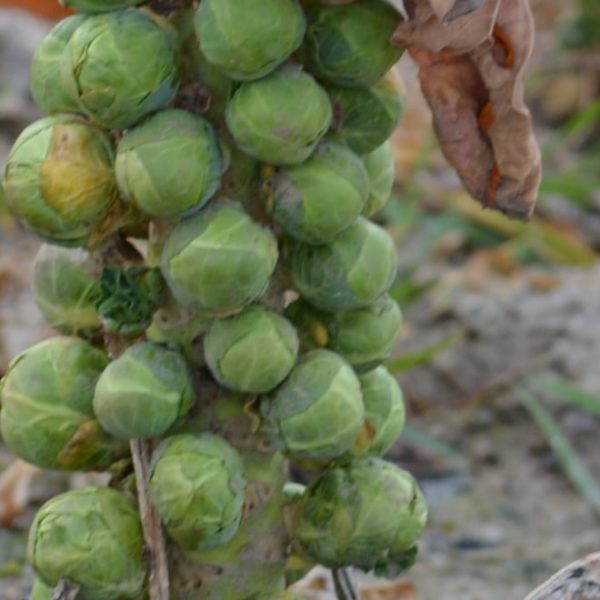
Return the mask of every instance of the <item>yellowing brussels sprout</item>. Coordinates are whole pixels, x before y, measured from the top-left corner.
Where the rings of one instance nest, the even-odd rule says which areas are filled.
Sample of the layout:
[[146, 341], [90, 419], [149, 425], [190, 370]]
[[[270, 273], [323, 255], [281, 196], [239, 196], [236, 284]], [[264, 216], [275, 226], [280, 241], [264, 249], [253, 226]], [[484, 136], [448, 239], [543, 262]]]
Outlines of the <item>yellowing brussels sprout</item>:
[[150, 478], [150, 491], [152, 500], [170, 536], [185, 550], [198, 551], [208, 550], [225, 543], [231, 539], [237, 531], [241, 520], [246, 482], [242, 460], [236, 450], [222, 439], [212, 434], [205, 433], [197, 435], [184, 434], [168, 438], [158, 447], [153, 455]]
[[278, 259], [277, 243], [273, 235], [256, 223], [238, 207], [226, 205], [212, 207], [181, 223], [173, 230], [164, 247], [161, 262], [163, 275], [177, 300], [187, 307], [222, 314], [233, 313], [262, 296], [265, 291]]
[[385, 230], [361, 216], [355, 223], [340, 234], [331, 244], [323, 246], [312, 246], [293, 241], [288, 246], [288, 265], [294, 287], [307, 302], [320, 309], [330, 311], [348, 310], [365, 307], [374, 302], [390, 289], [395, 277], [397, 264], [395, 247], [392, 239]]
[[387, 142], [379, 148], [363, 157], [363, 161], [366, 167], [371, 183], [370, 194], [363, 211], [364, 216], [370, 217], [375, 214], [385, 207], [390, 197], [393, 188], [395, 176], [395, 163], [391, 143]]
[[61, 64], [67, 43], [78, 26], [85, 20], [84, 16], [78, 15], [65, 18], [54, 26], [35, 51], [32, 62], [30, 73], [30, 81], [33, 98], [41, 111], [46, 114], [53, 114], [61, 112], [79, 112], [78, 105], [64, 88], [61, 79]]
[[111, 488], [85, 488], [64, 493], [50, 500], [40, 508], [30, 529], [28, 545], [28, 559], [42, 583], [55, 587], [63, 576], [80, 587], [79, 597], [83, 600], [136, 600], [143, 595], [146, 576], [143, 552], [144, 542], [138, 513], [133, 502], [121, 493]]
[[16, 140], [7, 160], [4, 185], [8, 206], [13, 213], [22, 219], [29, 228], [40, 236], [62, 245], [82, 245], [90, 234], [106, 216], [117, 198], [117, 188], [113, 170], [114, 152], [110, 138], [99, 130], [69, 116], [46, 117], [27, 127]]
[[108, 360], [105, 354], [85, 341], [70, 337], [56, 337], [38, 344], [18, 356], [13, 360], [0, 388], [1, 409], [0, 414], [0, 426], [3, 438], [8, 447], [23, 460], [49, 469], [80, 470], [98, 470], [109, 467], [123, 450], [123, 445], [112, 439], [101, 429], [95, 419], [92, 407], [94, 387]]
[[97, 383], [93, 400], [93, 407], [96, 415], [103, 428], [119, 439], [142, 439], [156, 437], [164, 434], [181, 420], [190, 409], [194, 401], [194, 386], [188, 366], [182, 355], [178, 352], [151, 342], [142, 342], [130, 347], [104, 370]]
[[353, 461], [346, 465], [331, 467], [310, 485], [302, 498], [297, 504], [292, 522], [292, 533], [304, 551], [320, 564], [333, 568], [352, 566], [385, 573], [404, 568], [413, 561], [416, 551], [414, 546], [425, 526], [427, 515], [427, 508], [423, 497], [412, 475], [378, 458]]
[[196, 15], [196, 29], [201, 49], [208, 61], [215, 65], [231, 78], [238, 80], [246, 80], [257, 79], [265, 76], [286, 60], [289, 55], [300, 46], [304, 35], [305, 27], [304, 13], [296, 0], [203, 0]]
[[363, 372], [374, 368], [391, 354], [401, 328], [403, 320], [399, 305], [387, 294], [365, 307], [347, 311], [333, 312], [318, 311], [301, 300], [297, 300], [286, 309], [286, 315], [299, 330], [304, 348], [319, 347], [326, 347], [339, 354], [358, 372]]
[[366, 414], [372, 430], [372, 438], [366, 453], [375, 456], [382, 456], [389, 450], [399, 437], [404, 427], [405, 419], [405, 409], [402, 391], [396, 380], [385, 367], [380, 367], [359, 376]]
[[319, 141], [328, 130], [332, 119], [332, 109], [328, 95], [311, 76], [295, 66], [286, 65], [263, 79], [244, 83], [236, 90], [228, 105], [226, 112], [226, 119], [229, 130], [238, 146], [246, 153], [264, 162], [276, 165], [287, 165], [301, 163], [309, 157]]
[[381, 0], [358, 0], [351, 4], [340, 6], [317, 5], [307, 11], [308, 22], [305, 45], [307, 65], [317, 76], [337, 84], [348, 86], [372, 85], [384, 75], [399, 59], [404, 49], [392, 45], [391, 37], [402, 18], [396, 10]]
[[327, 350], [314, 350], [303, 357], [271, 400], [265, 400], [263, 406], [267, 429], [275, 445], [294, 457], [318, 460], [333, 459], [345, 453], [355, 442], [364, 420], [364, 410], [359, 380], [349, 365], [338, 355]]
[[151, 216], [170, 218], [190, 213], [202, 207], [214, 194], [219, 186], [222, 167], [218, 141], [212, 127], [208, 121], [181, 110], [166, 110], [151, 117], [141, 125], [127, 132], [119, 143], [116, 160], [116, 178], [123, 198]]
[[94, 13], [108, 12], [117, 10], [140, 4], [145, 0], [60, 0], [63, 5], [78, 11]]
[[404, 91], [399, 78], [393, 71], [371, 87], [348, 88], [332, 86], [328, 91], [336, 114], [335, 137], [346, 144], [359, 155], [367, 154], [376, 150], [391, 136], [398, 125], [404, 110]]
[[343, 145], [331, 142], [326, 142], [321, 144], [310, 158], [302, 164], [281, 169], [273, 177], [274, 210], [273, 217], [290, 236], [310, 244], [323, 244], [331, 241], [342, 231], [355, 222], [362, 210], [369, 194], [369, 178], [365, 167], [360, 158]]
[[130, 127], [147, 115], [168, 105], [175, 96], [179, 81], [177, 58], [177, 36], [166, 26], [162, 27], [147, 15], [134, 10], [126, 10], [91, 16], [76, 29], [67, 45], [61, 71], [64, 88], [77, 102], [81, 111], [98, 124], [109, 129], [118, 129]]
[[68, 249], [44, 244], [36, 256], [33, 267], [32, 289], [36, 303], [47, 322], [54, 328], [67, 335], [92, 335], [100, 330], [101, 324], [96, 306], [101, 296], [99, 279], [102, 267], [87, 253], [78, 249]]
[[216, 380], [229, 389], [251, 393], [262, 393], [272, 390], [288, 375], [296, 361], [298, 350], [298, 339], [294, 327], [284, 318], [278, 314], [261, 306], [251, 306], [244, 309], [239, 315], [223, 320], [213, 322], [206, 335], [204, 342], [205, 356], [208, 366]]

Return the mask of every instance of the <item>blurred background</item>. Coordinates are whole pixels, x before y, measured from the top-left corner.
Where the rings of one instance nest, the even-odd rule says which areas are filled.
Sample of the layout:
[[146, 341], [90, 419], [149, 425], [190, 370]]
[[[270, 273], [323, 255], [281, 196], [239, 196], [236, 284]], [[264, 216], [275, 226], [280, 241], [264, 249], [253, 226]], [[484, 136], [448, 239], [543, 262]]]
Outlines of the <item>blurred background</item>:
[[[545, 174], [535, 218], [526, 226], [480, 208], [465, 194], [438, 150], [427, 108], [418, 88], [415, 68], [406, 56], [399, 65], [408, 90], [405, 116], [395, 138], [398, 179], [394, 198], [378, 218], [395, 235], [401, 267], [392, 293], [405, 309], [405, 332], [389, 365], [402, 383], [409, 410], [409, 425], [389, 457], [417, 476], [428, 498], [432, 514], [417, 564], [404, 579], [390, 584], [361, 577], [365, 599], [519, 600], [564, 565], [600, 548], [600, 453], [596, 450], [600, 432], [600, 31], [599, 0], [533, 0], [539, 34], [525, 85], [544, 159]], [[17, 134], [38, 115], [28, 89], [28, 71], [32, 53], [62, 11], [53, 0], [0, 0], [0, 168]], [[30, 574], [24, 560], [26, 531], [35, 509], [50, 496], [82, 483], [77, 477], [10, 468], [13, 458], [0, 447], [0, 600], [21, 600], [27, 596]], [[28, 290], [30, 265], [39, 244], [11, 219], [0, 200], [0, 377], [11, 357], [49, 334]], [[328, 598], [327, 581], [317, 572], [302, 584], [304, 592], [313, 598]]]

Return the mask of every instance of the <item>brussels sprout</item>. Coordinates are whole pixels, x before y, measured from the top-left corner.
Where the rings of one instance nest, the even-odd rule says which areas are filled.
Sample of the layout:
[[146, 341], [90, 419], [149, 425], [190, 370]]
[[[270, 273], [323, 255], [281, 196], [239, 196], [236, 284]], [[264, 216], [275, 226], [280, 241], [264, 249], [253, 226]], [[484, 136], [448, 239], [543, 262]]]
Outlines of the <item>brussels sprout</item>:
[[54, 328], [67, 335], [92, 335], [100, 330], [101, 324], [96, 306], [101, 294], [99, 281], [101, 266], [88, 253], [78, 249], [67, 249], [44, 244], [36, 256], [33, 266], [32, 288], [36, 304], [48, 323]]
[[86, 17], [78, 15], [68, 17], [57, 24], [42, 41], [34, 53], [30, 73], [30, 81], [32, 94], [35, 102], [41, 111], [46, 114], [53, 114], [63, 112], [79, 112], [78, 105], [64, 88], [61, 79], [61, 64], [67, 43], [74, 32], [85, 19]]
[[170, 536], [185, 550], [198, 551], [208, 550], [225, 543], [236, 534], [241, 520], [246, 482], [242, 461], [236, 450], [220, 437], [207, 433], [197, 435], [179, 435], [168, 438], [157, 448], [153, 456], [150, 477], [150, 491], [152, 500]]
[[384, 75], [399, 59], [404, 49], [392, 45], [391, 37], [402, 18], [396, 10], [380, 0], [359, 0], [351, 4], [343, 6], [318, 5], [306, 11], [308, 22], [305, 42], [306, 62], [308, 68], [318, 76], [333, 83], [350, 87], [372, 85]]
[[59, 0], [63, 5], [78, 11], [96, 13], [109, 12], [140, 4], [146, 0]]
[[350, 150], [342, 145], [332, 142], [323, 142], [307, 161], [302, 164], [282, 169], [273, 176], [274, 209], [273, 217], [290, 236], [307, 243], [318, 244], [330, 242], [342, 231], [355, 222], [363, 208], [369, 193], [369, 177], [363, 162]]
[[226, 112], [226, 121], [233, 138], [241, 149], [248, 154], [264, 162], [276, 165], [287, 165], [300, 163], [307, 159], [330, 126], [332, 115], [331, 103], [324, 89], [319, 86], [313, 78], [296, 66], [286, 65], [261, 80], [243, 83], [234, 94], [229, 103]]
[[120, 492], [110, 488], [85, 488], [64, 493], [52, 499], [42, 506], [36, 516], [30, 529], [28, 545], [28, 558], [39, 578], [47, 585], [55, 586], [63, 576], [81, 587], [78, 597], [84, 600], [99, 600], [136, 599], [142, 596], [146, 577], [143, 550], [144, 544], [138, 511], [130, 500]]
[[53, 596], [54, 588], [53, 586], [46, 585], [42, 580], [36, 577], [34, 581], [32, 591], [29, 600], [52, 600]]
[[385, 367], [379, 367], [365, 374], [359, 376], [365, 409], [369, 424], [372, 429], [370, 444], [367, 449], [368, 455], [379, 456], [384, 455], [398, 439], [403, 429], [405, 421], [405, 409], [402, 391], [396, 380]]
[[241, 80], [250, 80], [264, 77], [284, 62], [289, 55], [300, 46], [305, 32], [305, 21], [303, 12], [297, 0], [203, 0], [196, 15], [196, 29], [201, 49], [208, 61], [219, 68], [232, 79]]
[[242, 152], [234, 146], [228, 146], [223, 144], [222, 149], [225, 165], [225, 170], [222, 176], [221, 181], [220, 195], [232, 200], [247, 204], [252, 200], [260, 198], [258, 192], [261, 180], [261, 163], [255, 159]]
[[396, 302], [387, 294], [365, 307], [347, 311], [330, 313], [316, 310], [299, 299], [286, 309], [286, 315], [300, 331], [305, 348], [325, 346], [339, 354], [357, 371], [362, 372], [372, 369], [390, 356], [403, 322], [401, 310]]
[[69, 116], [46, 117], [27, 127], [16, 140], [7, 160], [4, 186], [8, 204], [12, 212], [23, 220], [29, 228], [39, 235], [56, 243], [66, 245], [81, 245], [108, 213], [118, 196], [113, 169], [114, 151], [109, 137], [97, 129]]
[[309, 486], [301, 501], [297, 504], [292, 522], [293, 534], [304, 551], [322, 565], [333, 568], [352, 565], [365, 570], [392, 571], [395, 564], [400, 568], [415, 554], [414, 546], [426, 523], [427, 509], [423, 496], [411, 475], [392, 464], [376, 458], [353, 461], [347, 465], [331, 467]]
[[335, 137], [346, 144], [359, 155], [367, 154], [374, 151], [383, 144], [392, 134], [398, 125], [404, 110], [404, 92], [399, 78], [391, 71], [390, 74], [371, 87], [348, 88], [340, 87], [332, 87], [328, 89], [330, 97], [336, 116]]
[[70, 470], [100, 470], [109, 467], [123, 450], [123, 444], [112, 439], [102, 431], [94, 417], [92, 406], [94, 387], [108, 360], [105, 354], [85, 341], [69, 337], [57, 337], [40, 343], [21, 354], [13, 360], [0, 388], [0, 397], [2, 408], [0, 412], [0, 426], [3, 438], [8, 447], [23, 460], [49, 469]]
[[330, 311], [348, 310], [368, 306], [389, 290], [395, 277], [397, 260], [395, 247], [393, 241], [385, 230], [361, 216], [355, 223], [339, 235], [329, 246], [312, 246], [293, 241], [288, 246], [288, 264], [294, 287], [309, 303], [320, 309]]
[[298, 350], [298, 339], [294, 327], [284, 318], [278, 314], [261, 306], [251, 306], [246, 308], [238, 315], [225, 320], [215, 321], [208, 330], [204, 342], [205, 356], [209, 369], [218, 382], [231, 389], [251, 393], [262, 393], [272, 390], [288, 375], [296, 361]]
[[77, 102], [81, 111], [95, 122], [106, 128], [118, 129], [130, 127], [147, 115], [168, 105], [175, 96], [179, 81], [177, 58], [177, 36], [166, 26], [162, 27], [148, 16], [133, 9], [92, 16], [79, 26], [67, 44], [61, 70], [63, 85], [68, 92]]
[[278, 259], [277, 242], [270, 232], [254, 222], [241, 210], [233, 206], [221, 205], [212, 207], [181, 223], [173, 230], [164, 247], [162, 255], [162, 272], [177, 300], [187, 307], [223, 314], [237, 311], [261, 296], [265, 291]]
[[130, 347], [104, 370], [97, 383], [92, 405], [102, 427], [119, 439], [144, 439], [163, 435], [186, 415], [194, 402], [194, 386], [187, 363], [180, 353], [151, 342], [142, 342]]
[[363, 211], [364, 216], [369, 217], [375, 214], [385, 207], [390, 197], [393, 187], [395, 176], [395, 164], [392, 146], [388, 141], [379, 148], [363, 157], [363, 161], [366, 167], [371, 183], [370, 194]]
[[284, 450], [293, 457], [317, 460], [326, 460], [340, 456], [354, 444], [364, 420], [364, 410], [359, 380], [351, 368], [341, 357], [327, 350], [314, 350], [303, 357], [271, 400], [265, 399], [263, 406], [266, 428], [276, 446]]
[[222, 166], [218, 142], [212, 127], [208, 121], [181, 110], [166, 110], [151, 117], [141, 125], [125, 134], [118, 146], [115, 166], [117, 181], [123, 199], [134, 204], [150, 216], [170, 218], [188, 214], [202, 207], [218, 190]]

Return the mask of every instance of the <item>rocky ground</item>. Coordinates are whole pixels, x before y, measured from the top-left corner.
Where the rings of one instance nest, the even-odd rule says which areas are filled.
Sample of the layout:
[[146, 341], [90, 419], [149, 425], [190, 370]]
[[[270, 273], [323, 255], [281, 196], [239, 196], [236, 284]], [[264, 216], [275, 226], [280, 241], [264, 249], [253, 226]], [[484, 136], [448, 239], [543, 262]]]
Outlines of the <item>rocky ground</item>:
[[[600, 549], [598, 517], [568, 483], [551, 450], [520, 402], [532, 376], [560, 377], [600, 397], [600, 322], [600, 268], [556, 269], [549, 273], [536, 268], [502, 270], [481, 254], [440, 266], [425, 266], [418, 276], [434, 283], [429, 292], [407, 310], [405, 334], [397, 350], [398, 357], [443, 340], [454, 341], [425, 364], [400, 375], [411, 408], [410, 429], [393, 450], [390, 457], [418, 475], [431, 507], [430, 523], [422, 543], [420, 560], [406, 578], [390, 585], [358, 575], [366, 599], [475, 600], [519, 600], [560, 567], [584, 555]], [[0, 374], [5, 370], [10, 357], [51, 333], [43, 325], [28, 289], [29, 268], [39, 243], [9, 223], [0, 213]], [[1, 10], [0, 19], [0, 166], [15, 134], [37, 115], [27, 92], [27, 70], [32, 52], [49, 24], [14, 11]], [[34, 480], [30, 510], [9, 529], [0, 529], [0, 600], [21, 600], [26, 594], [31, 575], [23, 565], [25, 531], [35, 505], [56, 491], [78, 482], [57, 475], [43, 475]], [[571, 440], [595, 479], [600, 481], [600, 457], [595, 448], [600, 430], [598, 418], [541, 396], [553, 410], [563, 432]], [[326, 574], [316, 571], [301, 585], [308, 597], [322, 600], [333, 598]], [[1, 454], [0, 467], [10, 464], [10, 456]]]

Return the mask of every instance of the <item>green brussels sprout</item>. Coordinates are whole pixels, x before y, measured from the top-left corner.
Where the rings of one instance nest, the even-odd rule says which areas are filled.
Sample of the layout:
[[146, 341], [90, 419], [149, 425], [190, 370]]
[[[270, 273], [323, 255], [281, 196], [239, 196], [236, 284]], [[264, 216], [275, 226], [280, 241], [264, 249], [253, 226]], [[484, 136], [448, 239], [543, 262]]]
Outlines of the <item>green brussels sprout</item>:
[[319, 77], [336, 84], [353, 87], [372, 85], [384, 75], [401, 57], [403, 49], [392, 45], [391, 37], [402, 18], [396, 10], [381, 0], [358, 0], [351, 4], [340, 6], [317, 5], [306, 12], [308, 21], [305, 44], [306, 62], [309, 69]]
[[167, 240], [163, 250], [161, 262], [163, 274], [176, 299], [189, 308], [225, 314], [237, 311], [260, 297], [265, 291], [278, 259], [277, 241], [270, 232], [251, 220], [249, 216], [235, 206], [221, 205], [212, 207], [177, 225]]
[[367, 217], [369, 217], [375, 214], [385, 207], [391, 195], [395, 178], [395, 164], [393, 151], [391, 143], [386, 142], [376, 150], [364, 156], [363, 161], [366, 167], [371, 183], [370, 194], [362, 213]]
[[371, 87], [346, 88], [332, 86], [328, 90], [336, 117], [335, 130], [335, 138], [345, 143], [355, 152], [360, 155], [367, 154], [374, 151], [388, 140], [398, 125], [404, 110], [404, 92], [400, 80], [393, 71]]
[[0, 388], [1, 409], [0, 414], [0, 429], [6, 445], [18, 456], [28, 462], [48, 469], [67, 470], [102, 470], [111, 465], [124, 450], [124, 445], [108, 436], [100, 427], [95, 419], [92, 406], [94, 387], [108, 360], [105, 354], [85, 341], [71, 337], [56, 337], [38, 344], [16, 357], [12, 362]]
[[276, 447], [282, 449], [293, 457], [317, 460], [333, 459], [343, 454], [353, 446], [361, 429], [364, 419], [364, 410], [359, 380], [349, 365], [340, 357], [331, 351], [318, 349], [304, 355], [272, 399], [265, 399], [262, 406], [266, 429]]
[[147, 115], [168, 105], [176, 94], [179, 81], [177, 58], [177, 38], [174, 32], [137, 10], [125, 10], [88, 17], [76, 30], [67, 44], [61, 70], [63, 85], [68, 92], [77, 102], [81, 111], [96, 123], [110, 129], [129, 128]]
[[96, 306], [101, 296], [99, 279], [101, 272], [101, 267], [91, 255], [79, 249], [70, 249], [44, 244], [36, 256], [33, 266], [32, 289], [37, 306], [48, 323], [54, 328], [67, 335], [74, 335], [78, 334], [91, 336], [100, 330], [101, 324]]
[[266, 163], [277, 165], [287, 165], [301, 163], [309, 157], [319, 141], [328, 130], [332, 119], [332, 109], [328, 95], [316, 82], [313, 77], [292, 65], [286, 65], [270, 75], [257, 81], [243, 83], [235, 92], [226, 109], [226, 119], [229, 130], [238, 146], [246, 153]]
[[81, 587], [78, 597], [84, 600], [94, 600], [139, 599], [143, 594], [146, 576], [143, 552], [144, 544], [138, 511], [132, 502], [125, 495], [111, 488], [86, 488], [67, 492], [55, 497], [42, 506], [35, 517], [29, 533], [28, 548], [28, 559], [40, 579], [47, 585], [56, 586], [63, 576]]
[[332, 142], [323, 142], [307, 161], [299, 165], [281, 169], [272, 178], [274, 201], [273, 217], [289, 235], [301, 241], [311, 244], [321, 244], [330, 242], [342, 231], [354, 223], [362, 211], [369, 193], [369, 177], [363, 162], [351, 150], [340, 144]]
[[261, 163], [255, 159], [242, 152], [234, 146], [228, 146], [222, 143], [222, 151], [224, 156], [225, 168], [221, 180], [220, 194], [229, 199], [246, 204], [261, 197], [258, 193], [261, 180]]
[[358, 372], [369, 371], [388, 358], [393, 349], [403, 322], [402, 314], [398, 305], [389, 295], [385, 294], [364, 308], [332, 313], [317, 310], [299, 299], [286, 308], [286, 315], [299, 330], [305, 348], [326, 347], [340, 355]]
[[98, 129], [69, 116], [45, 117], [26, 128], [17, 139], [8, 157], [6, 166], [4, 186], [8, 204], [11, 211], [23, 220], [30, 229], [42, 237], [61, 245], [82, 245], [91, 233], [103, 220], [119, 196], [113, 171], [114, 151], [110, 138]]
[[330, 245], [312, 246], [291, 240], [288, 247], [288, 265], [294, 287], [306, 301], [318, 308], [329, 311], [349, 310], [368, 306], [389, 290], [395, 278], [397, 261], [394, 243], [385, 230], [360, 216], [357, 221], [338, 236]]
[[165, 110], [151, 117], [141, 125], [127, 132], [119, 143], [115, 165], [117, 182], [123, 199], [134, 204], [144, 212], [155, 217], [171, 218], [188, 214], [202, 207], [218, 190], [222, 167], [219, 146], [214, 130], [208, 121], [182, 110]]
[[79, 112], [79, 106], [64, 88], [61, 79], [61, 65], [67, 43], [74, 32], [85, 19], [86, 17], [79, 15], [67, 17], [54, 26], [35, 51], [31, 65], [30, 76], [31, 91], [35, 102], [41, 111], [46, 114], [67, 113], [71, 112], [75, 113]]
[[288, 320], [276, 313], [261, 306], [254, 305], [246, 308], [236, 316], [223, 320], [214, 321], [204, 338], [204, 346], [206, 362], [215, 379], [224, 386], [237, 391], [252, 393], [263, 393], [271, 390], [283, 381], [295, 364], [298, 352], [298, 338], [295, 330]]
[[246, 483], [243, 464], [238, 452], [223, 439], [208, 433], [196, 435], [184, 434], [168, 438], [154, 451], [149, 482], [152, 501], [170, 536], [185, 550], [200, 551], [212, 549], [229, 541], [236, 533], [241, 521]]
[[374, 569], [379, 572], [393, 572], [394, 566], [401, 568], [415, 556], [414, 546], [426, 523], [427, 507], [421, 492], [412, 476], [394, 465], [376, 458], [371, 458], [331, 467], [311, 483], [301, 500], [297, 503], [291, 523], [294, 537], [306, 553], [321, 564], [331, 568], [354, 566], [368, 571]]
[[97, 383], [93, 400], [93, 407], [97, 417], [103, 428], [119, 439], [143, 439], [161, 436], [174, 426], [188, 413], [194, 402], [194, 386], [189, 368], [183, 356], [178, 352], [151, 342], [142, 342], [130, 347], [104, 370]]
[[398, 439], [403, 429], [405, 421], [405, 409], [402, 391], [396, 380], [385, 367], [380, 367], [359, 376], [365, 409], [370, 428], [372, 429], [370, 443], [366, 451], [370, 456], [383, 456]]
[[50, 586], [45, 584], [40, 578], [36, 577], [34, 581], [32, 590], [30, 595], [29, 600], [52, 600], [54, 591], [54, 586]]
[[59, 0], [63, 5], [78, 11], [94, 13], [110, 12], [140, 4], [146, 0]]
[[291, 53], [299, 47], [303, 40], [305, 29], [305, 21], [303, 12], [297, 0], [203, 0], [196, 14], [195, 24], [201, 50], [209, 62], [215, 65], [231, 78], [237, 80], [252, 80], [266, 76], [286, 60]]

